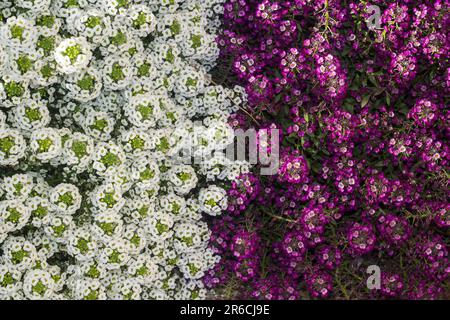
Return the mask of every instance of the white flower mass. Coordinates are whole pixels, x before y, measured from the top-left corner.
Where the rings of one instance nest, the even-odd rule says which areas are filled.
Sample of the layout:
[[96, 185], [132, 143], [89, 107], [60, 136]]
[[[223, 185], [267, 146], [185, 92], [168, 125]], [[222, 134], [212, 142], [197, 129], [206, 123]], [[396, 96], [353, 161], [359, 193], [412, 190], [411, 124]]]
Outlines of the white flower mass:
[[[0, 4], [0, 299], [202, 299], [208, 294], [200, 279], [221, 259], [207, 246], [211, 233], [207, 222], [227, 208], [226, 183], [248, 169], [248, 164], [229, 160], [222, 153], [235, 136], [227, 120], [245, 98], [243, 88], [228, 89], [213, 83], [209, 74], [220, 53], [215, 41], [223, 0], [2, 0]], [[179, 161], [188, 151], [188, 158], [214, 156], [199, 162]]]

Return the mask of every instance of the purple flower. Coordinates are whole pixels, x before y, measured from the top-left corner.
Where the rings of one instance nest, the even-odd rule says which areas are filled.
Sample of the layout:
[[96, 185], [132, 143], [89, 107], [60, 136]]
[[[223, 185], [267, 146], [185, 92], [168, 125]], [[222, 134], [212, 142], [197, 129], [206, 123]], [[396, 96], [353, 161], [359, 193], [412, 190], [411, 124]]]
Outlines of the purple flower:
[[381, 278], [381, 291], [382, 295], [388, 298], [396, 298], [402, 295], [404, 288], [403, 282], [402, 281], [400, 275], [396, 274], [384, 273], [382, 273]]
[[332, 278], [329, 274], [323, 271], [318, 270], [314, 270], [305, 274], [305, 279], [307, 287], [309, 292], [312, 297], [326, 298], [332, 293], [333, 289], [332, 282], [333, 284]]
[[[228, 211], [221, 223], [213, 222], [211, 248], [222, 256], [221, 268], [208, 278], [210, 282], [222, 284], [232, 277], [237, 285], [236, 297], [256, 299], [299, 299], [305, 295], [305, 286], [312, 298], [343, 298], [339, 288], [333, 290], [334, 270], [377, 261], [383, 271], [382, 289], [375, 294], [376, 298], [438, 299], [446, 296], [442, 285], [450, 271], [448, 258], [449, 238], [443, 237], [449, 225], [448, 176], [450, 159], [448, 98], [450, 91], [449, 45], [447, 37], [449, 1], [404, 0], [371, 2], [328, 0], [227, 0], [224, 6], [223, 29], [217, 40], [221, 52], [219, 69], [229, 66], [224, 83], [244, 87], [248, 105], [229, 120], [233, 128], [258, 129], [258, 145], [270, 154], [274, 150], [261, 139], [268, 128], [280, 129], [279, 169], [275, 176], [260, 176], [258, 164], [251, 173], [239, 176], [228, 188]], [[354, 288], [349, 294], [356, 299], [371, 297], [354, 277], [340, 277], [343, 286]], [[381, 9], [380, 26], [371, 27], [372, 3]]]
[[298, 183], [307, 182], [307, 177], [309, 170], [307, 162], [303, 156], [297, 154], [296, 152], [292, 154], [286, 154], [281, 160], [281, 164], [278, 173], [278, 179], [281, 181], [285, 181], [291, 183], [297, 184]]
[[368, 253], [372, 251], [375, 247], [376, 241], [376, 237], [372, 227], [365, 225], [361, 225], [358, 223], [354, 223], [349, 229], [347, 233], [347, 238], [352, 254], [357, 255], [363, 255]]
[[378, 228], [382, 237], [390, 244], [398, 246], [404, 243], [408, 240], [411, 235], [412, 231], [408, 222], [405, 218], [397, 216], [392, 214], [385, 215], [381, 216], [378, 220], [379, 223]]

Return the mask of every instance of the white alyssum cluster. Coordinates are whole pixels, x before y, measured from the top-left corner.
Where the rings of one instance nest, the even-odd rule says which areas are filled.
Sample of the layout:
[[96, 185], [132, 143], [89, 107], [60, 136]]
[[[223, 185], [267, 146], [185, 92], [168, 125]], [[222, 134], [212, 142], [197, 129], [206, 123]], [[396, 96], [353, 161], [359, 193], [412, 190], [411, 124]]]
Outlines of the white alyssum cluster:
[[220, 214], [227, 206], [225, 184], [248, 169], [248, 163], [228, 160], [222, 153], [235, 136], [226, 120], [246, 98], [242, 88], [228, 89], [213, 83], [208, 73], [215, 64], [219, 51], [215, 41], [223, 0], [162, 0], [15, 0], [0, 3], [0, 299], [193, 299], [207, 296], [201, 278], [221, 259], [207, 246], [211, 233], [207, 221]]

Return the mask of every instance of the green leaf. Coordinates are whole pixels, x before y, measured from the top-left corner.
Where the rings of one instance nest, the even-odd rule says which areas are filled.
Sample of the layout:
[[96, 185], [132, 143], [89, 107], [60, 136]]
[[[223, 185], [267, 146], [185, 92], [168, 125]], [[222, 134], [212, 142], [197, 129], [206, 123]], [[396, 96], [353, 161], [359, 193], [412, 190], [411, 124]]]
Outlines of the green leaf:
[[380, 87], [378, 82], [374, 76], [373, 75], [369, 75], [368, 77], [371, 83], [375, 85], [375, 87], [379, 88]]
[[346, 103], [343, 105], [343, 109], [348, 112], [354, 114], [354, 105], [351, 103]]
[[361, 107], [365, 107], [368, 103], [370, 99], [371, 96], [368, 94], [369, 95], [364, 95], [362, 98], [361, 103]]
[[308, 113], [304, 113], [304, 118], [307, 123], [309, 122], [309, 114]]

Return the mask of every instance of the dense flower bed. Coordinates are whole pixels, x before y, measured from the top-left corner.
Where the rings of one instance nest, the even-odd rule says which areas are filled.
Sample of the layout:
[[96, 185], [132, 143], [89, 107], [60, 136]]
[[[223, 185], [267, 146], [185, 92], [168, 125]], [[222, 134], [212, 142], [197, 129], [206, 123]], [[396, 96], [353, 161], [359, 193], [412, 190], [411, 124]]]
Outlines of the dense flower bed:
[[[236, 128], [279, 128], [282, 139], [279, 170], [275, 176], [241, 175], [228, 190], [228, 214], [214, 223], [210, 246], [222, 256], [222, 262], [204, 279], [208, 287], [217, 287], [224, 297], [267, 299], [330, 298], [392, 298], [429, 299], [449, 297], [449, 233], [450, 219], [449, 186], [449, 125], [448, 102], [450, 79], [448, 30], [450, 21], [448, 1], [370, 1], [308, 0], [228, 0], [224, 7], [224, 27], [219, 40], [223, 71], [229, 64], [231, 72], [217, 81], [245, 86], [250, 101], [244, 112], [236, 114], [230, 123]], [[381, 269], [381, 286], [379, 290], [368, 290], [366, 269], [372, 265]], [[379, 18], [371, 5], [376, 5], [380, 10]]]
[[[219, 215], [227, 206], [224, 184], [249, 170], [247, 163], [230, 161], [219, 153], [233, 140], [233, 131], [227, 121], [229, 114], [237, 109], [245, 94], [240, 88], [229, 89], [211, 84], [208, 72], [215, 65], [219, 50], [215, 40], [223, 5], [221, 0], [195, 1], [81, 0], [1, 0], [0, 9], [0, 299], [187, 299], [204, 298], [207, 293], [201, 280], [206, 271], [216, 264], [220, 258], [207, 246], [211, 233], [205, 218]], [[186, 151], [199, 158], [217, 151], [216, 157], [198, 163], [184, 162], [178, 158]]]
[[[450, 227], [449, 176], [449, 116], [448, 111], [450, 76], [448, 28], [450, 23], [449, 0], [348, 1], [336, 0], [2, 0], [0, 4], [0, 299], [170, 299], [227, 298], [275, 299], [329, 298], [336, 299], [367, 298], [434, 299], [450, 297], [449, 272]], [[261, 167], [228, 158], [223, 151], [234, 141], [233, 129], [265, 129], [258, 135], [280, 135], [279, 167], [275, 175], [262, 175]], [[258, 145], [274, 153], [273, 146], [257, 139]], [[367, 284], [377, 286], [377, 269], [381, 286], [371, 290]], [[365, 282], [374, 269], [376, 276]]]

